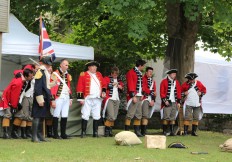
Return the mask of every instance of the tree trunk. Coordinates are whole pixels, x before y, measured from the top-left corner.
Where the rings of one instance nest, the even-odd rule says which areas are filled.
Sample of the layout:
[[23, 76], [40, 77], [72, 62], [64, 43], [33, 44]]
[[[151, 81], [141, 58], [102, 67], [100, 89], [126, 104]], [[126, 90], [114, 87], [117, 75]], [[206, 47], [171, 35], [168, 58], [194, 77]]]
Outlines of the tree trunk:
[[199, 16], [196, 21], [189, 21], [184, 15], [184, 3], [168, 3], [166, 4], [167, 14], [167, 21], [168, 39], [168, 43], [164, 65], [164, 69], [167, 70], [173, 68], [179, 69], [178, 70], [177, 78], [182, 84], [185, 80], [184, 76], [186, 73], [193, 72], [194, 70], [194, 58], [195, 46], [200, 18]]

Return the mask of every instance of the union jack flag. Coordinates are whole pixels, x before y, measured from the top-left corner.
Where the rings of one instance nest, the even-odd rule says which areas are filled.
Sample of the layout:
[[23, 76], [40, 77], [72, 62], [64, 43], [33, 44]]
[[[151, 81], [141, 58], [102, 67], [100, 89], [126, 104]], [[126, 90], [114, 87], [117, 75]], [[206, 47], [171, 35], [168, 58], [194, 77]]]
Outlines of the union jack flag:
[[52, 46], [52, 44], [49, 38], [49, 36], [46, 30], [46, 28], [43, 21], [42, 20], [41, 16], [40, 18], [40, 30], [39, 45], [39, 51], [38, 51], [40, 55], [40, 59], [45, 56], [50, 56], [52, 61], [54, 61], [56, 59], [55, 52]]

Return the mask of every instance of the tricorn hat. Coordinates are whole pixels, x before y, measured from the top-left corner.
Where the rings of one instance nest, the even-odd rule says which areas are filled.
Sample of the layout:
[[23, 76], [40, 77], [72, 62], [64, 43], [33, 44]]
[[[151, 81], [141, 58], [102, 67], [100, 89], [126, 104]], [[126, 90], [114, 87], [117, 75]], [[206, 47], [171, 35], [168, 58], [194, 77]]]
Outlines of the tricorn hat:
[[188, 80], [192, 80], [198, 77], [198, 75], [196, 73], [192, 72], [191, 73], [187, 73], [185, 76], [185, 78], [190, 79]]
[[84, 65], [87, 67], [91, 66], [95, 66], [100, 67], [100, 64], [96, 61], [91, 61], [89, 62], [88, 62]]
[[167, 71], [166, 70], [166, 74], [178, 73], [177, 72], [179, 71], [176, 69], [171, 69]]
[[40, 63], [41, 62], [48, 65], [52, 65], [53, 62], [52, 61], [51, 57], [46, 56], [48, 57], [43, 57], [40, 59]]

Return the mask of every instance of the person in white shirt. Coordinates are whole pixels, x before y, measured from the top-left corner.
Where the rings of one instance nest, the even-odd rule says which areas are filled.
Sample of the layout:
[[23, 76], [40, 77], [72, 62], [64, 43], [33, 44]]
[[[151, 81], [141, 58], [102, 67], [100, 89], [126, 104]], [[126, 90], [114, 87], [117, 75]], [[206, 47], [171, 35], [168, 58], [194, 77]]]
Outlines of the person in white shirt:
[[112, 128], [114, 125], [114, 121], [116, 120], [118, 113], [120, 101], [119, 96], [119, 92], [122, 92], [123, 88], [123, 83], [119, 77], [118, 78], [119, 73], [119, 69], [117, 67], [113, 67], [111, 70], [111, 75], [103, 78], [107, 88], [106, 94], [106, 97], [103, 102], [104, 103], [103, 114], [103, 118], [105, 118], [105, 123], [104, 121], [105, 129], [105, 137], [111, 136], [110, 137], [114, 136], [113, 135], [112, 132]]
[[101, 112], [102, 98], [105, 98], [106, 94], [106, 89], [103, 78], [101, 73], [97, 71], [97, 69], [100, 65], [99, 63], [95, 61], [91, 61], [86, 64], [86, 71], [80, 74], [76, 88], [77, 95], [77, 99], [80, 103], [82, 106], [81, 112], [82, 114], [82, 125], [81, 138], [83, 138], [86, 134], [87, 125], [90, 115], [92, 115], [93, 119], [93, 137], [98, 137], [98, 124], [99, 120], [101, 117]]

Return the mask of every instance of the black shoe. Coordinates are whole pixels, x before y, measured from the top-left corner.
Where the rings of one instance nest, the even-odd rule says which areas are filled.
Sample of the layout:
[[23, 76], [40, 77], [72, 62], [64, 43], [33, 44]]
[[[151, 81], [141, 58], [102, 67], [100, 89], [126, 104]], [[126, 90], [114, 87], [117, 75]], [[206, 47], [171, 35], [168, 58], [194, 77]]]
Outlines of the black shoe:
[[166, 136], [167, 136], [167, 125], [163, 125], [163, 135]]
[[93, 137], [98, 137], [98, 120], [93, 120]]
[[20, 127], [13, 124], [12, 128], [11, 137], [15, 139], [19, 139], [20, 137], [18, 134], [18, 128]]
[[59, 118], [55, 117], [53, 117], [53, 134], [54, 132], [53, 137], [55, 139], [61, 139], [61, 138], [58, 133], [58, 124]]
[[187, 136], [188, 134], [188, 125], [184, 125], [184, 134], [182, 135]]
[[37, 143], [38, 142], [40, 142], [40, 141], [37, 135], [38, 131], [39, 123], [40, 119], [38, 118], [34, 118], [32, 122], [32, 140], [30, 141], [35, 142]]
[[10, 137], [8, 133], [8, 128], [10, 127], [3, 127], [3, 139], [10, 139]]
[[47, 138], [52, 138], [53, 136], [52, 125], [48, 125], [46, 126], [47, 130]]
[[106, 126], [105, 127], [104, 137], [109, 137], [109, 135], [110, 127]]
[[134, 125], [134, 133], [139, 137], [143, 137], [143, 136], [140, 131], [140, 126]]
[[26, 139], [27, 139], [26, 132], [26, 127], [21, 127], [21, 138]]
[[61, 138], [64, 139], [70, 139], [70, 138], [66, 133], [66, 132], [67, 118], [61, 118], [60, 126], [61, 134]]
[[109, 127], [109, 137], [113, 137], [114, 136], [112, 132], [112, 127]]
[[86, 130], [88, 121], [83, 119], [82, 120], [81, 127], [82, 131], [81, 132], [81, 136], [79, 137], [84, 138], [86, 135]]
[[196, 132], [197, 128], [197, 125], [192, 125], [192, 131], [191, 135], [194, 136], [198, 136]]
[[129, 131], [129, 125], [125, 125], [125, 131]]
[[147, 125], [141, 125], [141, 133], [144, 137], [147, 133]]
[[170, 135], [171, 136], [175, 136], [174, 129], [174, 124], [171, 124], [170, 127], [170, 132], [171, 130]]
[[31, 130], [31, 126], [27, 126], [26, 129], [26, 136], [29, 138], [33, 137], [32, 136]]

